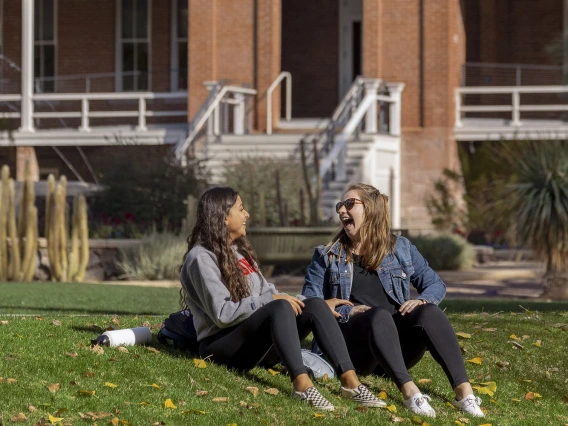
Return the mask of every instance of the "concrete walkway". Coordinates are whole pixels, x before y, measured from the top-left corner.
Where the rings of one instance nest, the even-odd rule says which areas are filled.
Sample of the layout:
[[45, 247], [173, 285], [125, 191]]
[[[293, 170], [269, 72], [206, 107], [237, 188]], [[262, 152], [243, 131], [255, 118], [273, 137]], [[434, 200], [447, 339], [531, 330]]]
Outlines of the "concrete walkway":
[[[447, 298], [457, 299], [464, 298], [485, 298], [489, 297], [508, 298], [539, 298], [542, 291], [541, 278], [544, 272], [544, 267], [541, 263], [526, 261], [519, 262], [511, 261], [499, 261], [485, 264], [463, 271], [439, 271], [438, 273], [447, 285]], [[294, 295], [300, 293], [304, 282], [304, 277], [283, 276], [271, 277], [269, 281], [273, 282], [280, 291]], [[172, 288], [180, 288], [180, 281], [104, 281], [96, 284]]]

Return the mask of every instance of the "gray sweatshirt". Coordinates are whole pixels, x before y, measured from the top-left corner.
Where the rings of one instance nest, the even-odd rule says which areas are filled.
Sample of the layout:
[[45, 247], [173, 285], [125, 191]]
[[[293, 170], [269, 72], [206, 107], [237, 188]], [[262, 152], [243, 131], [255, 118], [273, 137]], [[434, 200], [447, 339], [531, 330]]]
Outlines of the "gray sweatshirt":
[[255, 310], [272, 301], [272, 295], [278, 293], [273, 284], [267, 282], [263, 276], [252, 271], [243, 256], [236, 252], [235, 253], [248, 281], [251, 295], [237, 302], [232, 301], [231, 296], [222, 277], [216, 256], [210, 251], [199, 245], [195, 245], [189, 252], [181, 269], [180, 278], [186, 297], [186, 303], [193, 316], [198, 341], [215, 334], [222, 329], [236, 325], [248, 318]]

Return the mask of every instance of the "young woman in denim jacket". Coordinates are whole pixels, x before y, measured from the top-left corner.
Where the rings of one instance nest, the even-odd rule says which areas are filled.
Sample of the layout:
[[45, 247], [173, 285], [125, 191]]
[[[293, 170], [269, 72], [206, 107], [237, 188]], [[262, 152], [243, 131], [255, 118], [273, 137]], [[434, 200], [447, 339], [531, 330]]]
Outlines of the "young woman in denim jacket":
[[[317, 248], [306, 276], [302, 294], [306, 297], [324, 298], [339, 323], [357, 373], [387, 375], [397, 384], [405, 399], [404, 405], [414, 413], [435, 417], [435, 412], [429, 403], [430, 397], [421, 393], [407, 370], [416, 364], [428, 350], [444, 370], [455, 392], [454, 406], [474, 416], [483, 417], [479, 398], [474, 397], [454, 331], [446, 316], [438, 307], [445, 294], [445, 285], [410, 241], [403, 237], [396, 237], [391, 232], [387, 197], [371, 186], [359, 183], [350, 186], [342, 201], [335, 207], [343, 227], [329, 244]], [[419, 293], [417, 299], [410, 300], [410, 283]]]
[[237, 191], [229, 187], [216, 187], [208, 190], [200, 197], [197, 208], [197, 221], [188, 240], [188, 251], [185, 256], [180, 275], [184, 299], [192, 314], [199, 344], [199, 351], [202, 356], [212, 356], [215, 361], [240, 370], [249, 370], [260, 363], [272, 365], [266, 360], [268, 352], [275, 351], [288, 370], [294, 389], [293, 395], [318, 409], [331, 411], [335, 408], [314, 386], [302, 361], [300, 341], [312, 332], [340, 378], [340, 395], [361, 405], [372, 407], [383, 407], [387, 404], [371, 393], [357, 378], [340, 330], [323, 299], [315, 298], [302, 300], [277, 291], [273, 284], [268, 283], [258, 269], [256, 255], [246, 236], [246, 227], [249, 216]]

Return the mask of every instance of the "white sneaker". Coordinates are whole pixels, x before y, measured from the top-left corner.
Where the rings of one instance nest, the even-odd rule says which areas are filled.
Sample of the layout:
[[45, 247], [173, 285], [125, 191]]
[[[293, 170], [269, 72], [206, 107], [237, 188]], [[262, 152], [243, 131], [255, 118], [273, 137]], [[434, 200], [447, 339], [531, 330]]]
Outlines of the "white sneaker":
[[430, 405], [428, 401], [432, 399], [428, 395], [424, 395], [420, 393], [416, 393], [415, 395], [404, 401], [404, 405], [407, 409], [416, 414], [423, 415], [429, 417], [436, 417], [436, 414], [434, 410]]
[[462, 400], [458, 401], [454, 399], [452, 403], [455, 407], [466, 413], [476, 417], [484, 417], [484, 414], [480, 407], [482, 402], [480, 397], [475, 397], [472, 393], [464, 398]]
[[312, 386], [303, 392], [294, 391], [293, 394], [294, 397], [302, 401], [307, 403], [316, 409], [326, 411], [334, 411], [334, 407], [316, 388]]

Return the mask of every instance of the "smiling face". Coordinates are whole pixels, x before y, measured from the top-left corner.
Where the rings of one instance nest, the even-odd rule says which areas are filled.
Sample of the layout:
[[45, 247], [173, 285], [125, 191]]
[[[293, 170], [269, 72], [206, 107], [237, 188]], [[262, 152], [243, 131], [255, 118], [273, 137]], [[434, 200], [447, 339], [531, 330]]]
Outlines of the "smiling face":
[[[338, 211], [339, 218], [347, 236], [355, 243], [360, 242], [360, 238], [359, 231], [365, 219], [364, 205], [358, 202], [348, 211], [344, 205]], [[351, 190], [344, 195], [342, 201], [352, 198], [359, 200], [361, 200], [361, 198], [356, 190]]]
[[225, 225], [227, 226], [231, 243], [238, 238], [246, 235], [246, 222], [250, 216], [248, 212], [244, 209], [241, 197], [237, 195], [236, 203], [230, 209], [228, 214], [225, 219]]

